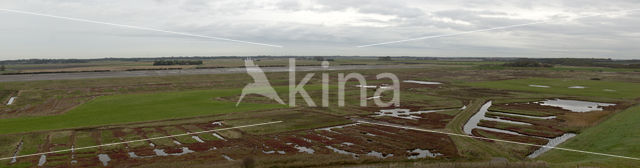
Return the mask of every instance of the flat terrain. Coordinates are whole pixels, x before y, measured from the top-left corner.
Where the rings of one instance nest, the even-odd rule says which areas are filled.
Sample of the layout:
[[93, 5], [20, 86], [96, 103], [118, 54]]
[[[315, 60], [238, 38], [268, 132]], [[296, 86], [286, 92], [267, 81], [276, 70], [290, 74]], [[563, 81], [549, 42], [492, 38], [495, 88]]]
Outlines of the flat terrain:
[[58, 129], [79, 128], [83, 127], [147, 121], [187, 117], [191, 117], [220, 114], [234, 112], [252, 111], [287, 107], [282, 105], [245, 103], [237, 108], [233, 102], [216, 101], [215, 98], [238, 94], [239, 90], [200, 90], [198, 91], [168, 92], [164, 93], [121, 95], [105, 96], [99, 97], [75, 108], [61, 115], [24, 117], [7, 119], [0, 119], [0, 125], [4, 125], [0, 130], [0, 134]]
[[[564, 79], [560, 80], [556, 79], [542, 78], [529, 78], [525, 79], [518, 79], [498, 81], [494, 81], [471, 83], [469, 85], [477, 87], [483, 87], [504, 90], [515, 90], [535, 92], [543, 93], [568, 95], [583, 96], [590, 97], [588, 96], [611, 98], [638, 98], [640, 96], [636, 91], [640, 90], [640, 85], [633, 83], [619, 82], [595, 80], [588, 80]], [[530, 85], [549, 86], [547, 87], [535, 87]], [[578, 88], [571, 88], [573, 87], [580, 87]]]
[[[193, 69], [171, 70], [147, 70], [125, 71], [92, 72], [79, 72], [57, 73], [33, 74], [5, 75], [0, 75], [0, 82], [23, 81], [50, 80], [88, 79], [103, 78], [135, 77], [158, 76], [187, 75], [202, 74], [217, 74], [240, 73], [244, 73], [246, 68], [224, 68], [208, 69]], [[381, 69], [407, 67], [407, 65], [339, 65], [331, 67], [331, 70], [369, 69]], [[288, 67], [264, 67], [262, 71], [269, 72], [283, 72], [288, 71]], [[321, 66], [303, 66], [296, 69], [299, 71], [313, 71], [322, 70]], [[420, 66], [412, 66], [417, 68]]]
[[[496, 67], [501, 63], [472, 61], [416, 61], [421, 64], [406, 64], [411, 60], [382, 61], [370, 60], [336, 60], [328, 71], [318, 67], [319, 61], [301, 60], [296, 77], [298, 83], [308, 73], [315, 74], [305, 88], [316, 104], [321, 104], [322, 97], [321, 74], [326, 72], [330, 76], [329, 107], [309, 107], [298, 94], [295, 107], [284, 106], [259, 95], [248, 95], [237, 108], [236, 103], [244, 86], [252, 81], [238, 60], [209, 61], [199, 66], [185, 67], [181, 70], [125, 70], [148, 66], [149, 62], [110, 62], [37, 66], [33, 65], [12, 66], [13, 70], [24, 72], [40, 72], [56, 70], [96, 70], [109, 67], [109, 72], [75, 72], [42, 74], [0, 75], [0, 126], [0, 158], [5, 158], [75, 148], [211, 130], [211, 132], [55, 153], [0, 160], [0, 167], [152, 167], [186, 165], [197, 167], [244, 167], [253, 165], [259, 167], [321, 167], [352, 166], [383, 167], [403, 165], [489, 167], [572, 167], [581, 166], [632, 167], [640, 163], [634, 160], [552, 150], [536, 157], [528, 157], [538, 151], [537, 147], [410, 130], [355, 122], [367, 121], [526, 143], [545, 145], [552, 139], [566, 135], [577, 135], [559, 145], [566, 148], [634, 157], [638, 157], [638, 126], [640, 95], [640, 74], [634, 70], [605, 70], [581, 67], [531, 68]], [[408, 80], [436, 82], [441, 84], [425, 84], [401, 82], [401, 103], [396, 107], [374, 107], [374, 92], [392, 83], [387, 79], [376, 79], [376, 75], [385, 72], [396, 74], [401, 81]], [[280, 98], [288, 102], [288, 74], [285, 60], [263, 60], [258, 63], [266, 73]], [[361, 73], [367, 81], [366, 107], [359, 106], [360, 90], [357, 80], [350, 80], [345, 86], [346, 107], [337, 106], [338, 73]], [[582, 101], [588, 105], [575, 104], [591, 111], [575, 112], [568, 108], [543, 105], [542, 101], [561, 100]], [[273, 121], [284, 121], [264, 126], [215, 131], [219, 129]], [[389, 101], [392, 95], [391, 90], [383, 91], [380, 100]], [[475, 127], [468, 134], [464, 128], [470, 123]], [[16, 97], [13, 105], [5, 105], [10, 97]], [[591, 105], [594, 103], [612, 103], [608, 106]], [[477, 116], [483, 107], [487, 110], [484, 115]], [[195, 69], [198, 67], [217, 67], [208, 69]], [[476, 124], [469, 122], [480, 117]]]

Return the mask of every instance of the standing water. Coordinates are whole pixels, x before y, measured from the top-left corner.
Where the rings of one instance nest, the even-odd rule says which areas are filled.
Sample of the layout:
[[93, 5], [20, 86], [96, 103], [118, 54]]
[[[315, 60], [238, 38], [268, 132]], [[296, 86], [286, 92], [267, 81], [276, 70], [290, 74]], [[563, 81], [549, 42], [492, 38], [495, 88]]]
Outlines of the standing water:
[[103, 166], [107, 166], [109, 161], [111, 160], [109, 156], [106, 154], [99, 154], [98, 156], [99, 160], [103, 163]]
[[193, 139], [201, 143], [205, 142], [199, 137], [194, 135], [195, 136], [192, 136]]
[[380, 152], [374, 151], [370, 151], [370, 152], [366, 154], [369, 156], [373, 156], [379, 158], [383, 158], [383, 159], [388, 157], [392, 157], [394, 155], [392, 154], [386, 154], [386, 155]]
[[43, 166], [46, 162], [46, 155], [43, 154], [43, 156], [42, 154], [38, 162], [38, 166]]
[[561, 107], [560, 108], [574, 112], [582, 112], [597, 111], [601, 111], [604, 109], [601, 107], [613, 106], [617, 104], [604, 103], [592, 102], [587, 101], [569, 100], [558, 99], [554, 99], [552, 100], [548, 100], [537, 102], [535, 102], [543, 106]]
[[542, 85], [538, 85], [532, 84], [528, 86], [532, 87], [545, 88], [550, 88], [550, 86]]
[[433, 153], [428, 150], [418, 149], [413, 149], [415, 150], [406, 151], [412, 155], [407, 158], [410, 159], [417, 159], [429, 157], [432, 158], [443, 155], [440, 153]]
[[535, 158], [544, 153], [548, 151], [554, 147], [575, 136], [576, 136], [576, 134], [570, 133], [565, 133], [563, 135], [549, 140], [547, 144], [543, 147], [542, 147], [535, 151], [531, 154], [526, 157], [530, 158]]
[[472, 130], [477, 127], [478, 124], [482, 118], [484, 118], [485, 115], [489, 108], [492, 104], [492, 101], [489, 101], [483, 105], [477, 113], [473, 115], [463, 127], [464, 134], [465, 133], [469, 135], [472, 135]]
[[435, 110], [419, 111], [415, 111], [413, 112], [408, 109], [383, 109], [385, 110], [381, 110], [378, 112], [373, 112], [377, 115], [372, 115], [372, 117], [385, 117], [385, 116], [397, 118], [404, 119], [414, 120], [423, 118], [417, 115], [423, 114], [436, 112], [445, 111], [443, 110]]
[[439, 85], [444, 83], [438, 82], [422, 81], [409, 80], [405, 80], [402, 82], [409, 83], [413, 83], [427, 85]]
[[216, 133], [212, 133], [212, 135], [219, 139], [223, 140], [224, 141], [228, 141], [220, 135]]
[[17, 156], [20, 151], [23, 144], [23, 141], [22, 138], [16, 148], [16, 151], [15, 151], [11, 160], [10, 163], [14, 163], [17, 162]]
[[15, 100], [17, 97], [10, 97], [9, 102], [8, 100], [7, 105], [9, 105], [13, 104]]
[[492, 118], [485, 117], [485, 115], [488, 111], [492, 104], [492, 101], [489, 101], [483, 105], [478, 112], [473, 115], [467, 122], [463, 127], [463, 130], [465, 134], [472, 135], [472, 130], [476, 128], [490, 131], [497, 132], [514, 135], [525, 136], [527, 135], [512, 131], [493, 128], [483, 127], [478, 125], [481, 120], [486, 120], [500, 122], [501, 122], [524, 125], [530, 125], [529, 123], [519, 122], [514, 121]]

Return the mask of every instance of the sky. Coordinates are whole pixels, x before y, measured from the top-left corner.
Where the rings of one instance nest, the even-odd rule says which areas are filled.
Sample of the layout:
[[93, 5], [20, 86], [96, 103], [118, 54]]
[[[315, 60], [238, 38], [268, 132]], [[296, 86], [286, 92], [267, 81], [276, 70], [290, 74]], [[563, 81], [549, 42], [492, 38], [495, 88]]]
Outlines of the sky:
[[[299, 56], [335, 55], [384, 56], [471, 57], [521, 57], [554, 58], [563, 57], [631, 59], [640, 59], [640, 2], [632, 0], [539, 0], [535, 1], [471, 0], [430, 1], [425, 0], [260, 0], [71, 0], [0, 0], [0, 60], [40, 58], [53, 59], [59, 58], [152, 57], [181, 56], [250, 56], [254, 55]], [[93, 23], [12, 12], [6, 10], [27, 12], [94, 21]], [[201, 37], [188, 36], [184, 34], [222, 38], [281, 46], [277, 47]], [[364, 47], [359, 46], [402, 40], [413, 39], [428, 36], [442, 36], [438, 37]], [[531, 23], [537, 24], [484, 31], [479, 30]], [[165, 31], [177, 32], [182, 34], [169, 33]]]

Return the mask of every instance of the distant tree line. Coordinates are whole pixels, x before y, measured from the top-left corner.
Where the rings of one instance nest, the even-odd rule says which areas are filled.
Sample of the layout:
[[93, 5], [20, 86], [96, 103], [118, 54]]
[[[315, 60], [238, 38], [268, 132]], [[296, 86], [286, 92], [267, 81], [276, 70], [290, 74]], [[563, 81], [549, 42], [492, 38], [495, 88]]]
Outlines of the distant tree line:
[[202, 65], [203, 63], [203, 61], [201, 60], [156, 60], [158, 61], [154, 61], [153, 65], [155, 66], [168, 65]]
[[378, 61], [390, 61], [393, 59], [389, 56], [384, 56], [386, 57], [378, 57]]
[[504, 64], [503, 66], [512, 67], [553, 67], [553, 65], [552, 64], [542, 63], [534, 60], [526, 59], [520, 59], [513, 62], [509, 62]]
[[0, 61], [0, 63], [7, 64], [58, 64], [77, 63], [85, 63], [89, 62], [89, 60], [83, 59], [24, 59], [22, 60], [16, 60]]
[[334, 61], [334, 60], [333, 58], [329, 58], [321, 56], [316, 56], [312, 58], [317, 61]]
[[528, 59], [518, 59], [504, 64], [504, 66], [517, 67], [550, 67], [554, 65], [577, 66], [599, 67], [618, 68], [640, 68], [640, 60], [621, 60], [603, 59], [591, 58], [593, 59], [585, 58], [530, 58]]

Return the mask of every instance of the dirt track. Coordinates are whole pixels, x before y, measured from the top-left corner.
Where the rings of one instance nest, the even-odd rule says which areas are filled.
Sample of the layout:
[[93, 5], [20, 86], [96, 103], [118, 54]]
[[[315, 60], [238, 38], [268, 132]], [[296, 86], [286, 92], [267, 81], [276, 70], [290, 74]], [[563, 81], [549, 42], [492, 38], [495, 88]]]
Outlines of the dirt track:
[[[27, 81], [50, 80], [81, 79], [104, 78], [133, 77], [159, 76], [182, 75], [211, 74], [245, 73], [245, 68], [220, 68], [218, 69], [197, 69], [175, 70], [156, 70], [134, 71], [123, 71], [101, 72], [88, 72], [66, 73], [38, 74], [12, 75], [0, 75], [0, 82]], [[343, 66], [333, 66], [329, 67], [329, 70], [339, 70], [362, 69], [378, 69], [401, 68], [415, 68], [424, 67], [424, 65], [345, 65]], [[288, 67], [263, 67], [262, 70], [266, 72], [284, 72], [288, 71]], [[296, 67], [297, 71], [313, 71], [322, 70], [321, 66], [301, 66]]]

